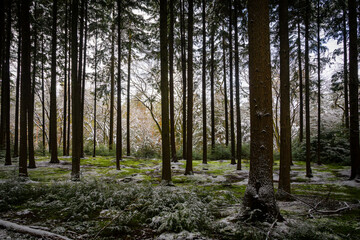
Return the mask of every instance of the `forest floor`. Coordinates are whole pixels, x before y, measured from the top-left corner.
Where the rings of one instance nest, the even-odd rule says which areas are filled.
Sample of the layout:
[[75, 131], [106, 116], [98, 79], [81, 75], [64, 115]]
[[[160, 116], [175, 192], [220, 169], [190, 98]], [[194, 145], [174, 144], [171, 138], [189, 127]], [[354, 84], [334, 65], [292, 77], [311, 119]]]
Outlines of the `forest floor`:
[[[229, 160], [209, 161], [207, 165], [199, 161], [193, 161], [194, 175], [184, 176], [185, 162], [172, 163], [172, 178], [174, 186], [162, 186], [161, 181], [161, 159], [144, 159], [126, 158], [121, 161], [121, 171], [116, 170], [114, 157], [99, 157], [94, 158], [90, 157], [81, 160], [81, 182], [70, 182], [71, 158], [60, 157], [60, 164], [49, 164], [49, 157], [36, 157], [37, 168], [28, 170], [29, 175], [28, 179], [18, 179], [18, 159], [13, 159], [13, 166], [4, 166], [4, 160], [0, 158], [0, 219], [35, 229], [40, 229], [65, 236], [71, 239], [308, 239], [360, 239], [360, 183], [348, 180], [350, 170], [349, 166], [327, 165], [312, 165], [314, 178], [305, 178], [305, 162], [294, 162], [291, 173], [293, 201], [278, 201], [278, 206], [285, 221], [269, 223], [252, 222], [239, 220], [242, 199], [248, 180], [249, 160], [242, 160], [242, 171], [236, 171], [236, 165], [231, 165]], [[0, 239], [41, 239], [37, 237], [18, 233], [0, 226]], [[274, 186], [276, 191], [278, 178], [279, 162], [274, 161]]]

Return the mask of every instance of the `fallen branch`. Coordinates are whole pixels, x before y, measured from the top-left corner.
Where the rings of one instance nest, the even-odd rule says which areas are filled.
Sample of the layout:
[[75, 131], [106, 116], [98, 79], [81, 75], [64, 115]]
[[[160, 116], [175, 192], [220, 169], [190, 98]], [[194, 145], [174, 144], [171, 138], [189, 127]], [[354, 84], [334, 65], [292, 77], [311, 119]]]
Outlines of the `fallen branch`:
[[27, 226], [21, 225], [4, 220], [1, 220], [0, 218], [0, 227], [1, 227], [18, 232], [32, 235], [33, 236], [50, 239], [59, 240], [71, 240], [71, 239], [64, 236], [53, 233], [47, 231], [31, 228]]

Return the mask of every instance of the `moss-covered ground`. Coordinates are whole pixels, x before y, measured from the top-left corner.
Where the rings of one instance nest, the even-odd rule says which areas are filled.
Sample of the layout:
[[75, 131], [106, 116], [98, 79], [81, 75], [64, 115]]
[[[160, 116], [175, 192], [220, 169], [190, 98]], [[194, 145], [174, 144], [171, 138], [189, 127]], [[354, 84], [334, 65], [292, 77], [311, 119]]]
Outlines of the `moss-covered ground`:
[[[147, 159], [125, 158], [121, 161], [121, 170], [116, 170], [115, 158], [110, 156], [100, 156], [81, 159], [81, 182], [70, 182], [71, 164], [71, 157], [59, 157], [60, 164], [49, 164], [49, 157], [36, 157], [37, 168], [28, 170], [29, 178], [23, 179], [18, 178], [18, 163], [15, 157], [11, 166], [4, 166], [4, 160], [0, 158], [0, 218], [26, 225], [36, 226], [77, 239], [92, 239], [98, 234], [98, 239], [193, 239], [242, 239], [265, 239], [268, 234], [270, 239], [360, 239], [360, 183], [347, 180], [351, 169], [347, 166], [329, 165], [312, 165], [314, 178], [305, 178], [305, 166], [303, 162], [294, 162], [291, 174], [293, 201], [277, 201], [281, 212], [286, 221], [273, 226], [269, 223], [246, 223], [236, 220], [241, 213], [241, 204], [247, 184], [250, 164], [248, 160], [242, 160], [242, 170], [236, 170], [236, 165], [231, 165], [229, 160], [208, 161], [207, 165], [199, 161], [193, 161], [194, 175], [184, 176], [185, 161], [181, 160], [172, 164], [172, 181], [175, 186], [162, 186], [161, 181], [161, 159]], [[274, 161], [274, 187], [276, 192], [278, 177], [279, 161]], [[310, 208], [317, 205], [316, 210]], [[336, 212], [339, 208], [344, 210]]]

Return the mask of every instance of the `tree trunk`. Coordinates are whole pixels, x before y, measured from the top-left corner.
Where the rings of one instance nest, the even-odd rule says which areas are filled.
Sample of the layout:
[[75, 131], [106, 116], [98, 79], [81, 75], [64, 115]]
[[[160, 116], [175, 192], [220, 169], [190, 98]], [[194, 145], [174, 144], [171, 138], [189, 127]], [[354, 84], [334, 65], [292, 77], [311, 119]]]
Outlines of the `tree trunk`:
[[170, 17], [169, 38], [169, 52], [170, 84], [170, 132], [171, 154], [171, 161], [173, 162], [177, 162], [176, 150], [175, 133], [175, 124], [174, 103], [174, 72], [174, 19], [174, 1], [169, 1]]
[[50, 163], [59, 163], [59, 161], [57, 155], [57, 120], [56, 91], [56, 64], [57, 58], [56, 60], [57, 34], [57, 0], [54, 0], [53, 5], [53, 15], [52, 38], [52, 45], [51, 62], [52, 60], [51, 67], [51, 81], [50, 104], [50, 131], [51, 153], [51, 158]]
[[272, 99], [271, 76], [270, 51], [269, 26], [269, 4], [268, 0], [259, 0], [257, 1], [248, 1], [248, 9], [249, 19], [248, 23], [249, 43], [249, 73], [250, 85], [250, 136], [251, 140], [250, 145], [250, 164], [249, 181], [246, 189], [243, 203], [246, 210], [243, 217], [249, 217], [252, 210], [256, 209], [261, 211], [261, 216], [257, 219], [250, 219], [252, 220], [271, 221], [275, 218], [279, 218], [279, 210], [276, 204], [274, 193], [272, 172], [273, 154], [273, 138], [272, 115]]
[[72, 30], [71, 34], [72, 36], [71, 40], [72, 58], [72, 77], [71, 75], [72, 81], [72, 170], [71, 177], [73, 181], [80, 180], [80, 153], [81, 148], [80, 143], [80, 129], [81, 125], [80, 118], [80, 105], [81, 101], [80, 82], [77, 75], [77, 59], [78, 55], [77, 36], [77, 28], [78, 10], [78, 6], [79, 0], [73, 0], [72, 7]]
[[349, 128], [349, 100], [348, 91], [349, 93], [348, 86], [348, 63], [347, 56], [348, 58], [347, 49], [347, 36], [346, 17], [346, 2], [344, 2], [343, 5], [343, 38], [344, 58], [344, 108], [345, 122], [345, 126], [348, 130]]
[[[112, 23], [111, 32], [111, 55], [110, 74], [110, 101], [110, 117], [109, 136], [109, 150], [113, 150], [113, 136], [114, 116], [114, 102], [115, 82], [115, 71], [114, 73], [115, 65], [115, 23], [116, 22]], [[114, 13], [113, 16], [114, 18]]]
[[93, 114], [94, 122], [94, 127], [93, 149], [93, 157], [96, 157], [96, 151], [97, 131], [96, 133], [97, 127], [97, 116], [97, 107], [96, 109], [97, 101], [97, 73], [98, 61], [97, 57], [98, 53], [97, 43], [98, 35], [98, 28], [97, 23], [98, 19], [97, 18], [97, 13], [96, 15], [96, 19], [95, 38], [95, 51], [94, 60], [95, 64], [94, 69], [94, 116]]
[[360, 160], [359, 137], [359, 126], [358, 103], [358, 86], [359, 88], [358, 79], [358, 60], [357, 37], [357, 20], [356, 18], [357, 14], [356, 10], [357, 6], [356, 0], [348, 0], [349, 16], [349, 28], [350, 32], [349, 37], [349, 49], [350, 53], [349, 57], [349, 61], [350, 93], [349, 91], [350, 99], [350, 144], [351, 166], [351, 172], [350, 179], [360, 178]]
[[128, 60], [128, 72], [127, 91], [127, 156], [130, 156], [131, 154], [130, 141], [130, 88], [131, 70], [131, 32], [129, 29], [129, 41]]
[[27, 166], [27, 117], [28, 105], [30, 98], [30, 88], [31, 84], [30, 71], [31, 60], [30, 59], [30, 16], [30, 1], [26, 0], [22, 0], [21, 3], [20, 26], [21, 26], [22, 38], [21, 44], [22, 48], [21, 55], [21, 94], [20, 117], [20, 141], [19, 164], [19, 177], [28, 177]]
[[7, 13], [6, 30], [6, 39], [4, 48], [5, 56], [2, 67], [2, 87], [3, 93], [1, 101], [1, 107], [3, 111], [4, 116], [4, 124], [3, 122], [5, 139], [4, 138], [5, 152], [5, 165], [12, 165], [11, 159], [10, 138], [10, 65], [11, 31], [11, 1], [7, 0], [6, 5], [4, 11], [8, 12]]
[[[290, 175], [291, 149], [291, 136], [290, 113], [290, 90], [289, 67], [289, 42], [288, 19], [288, 0], [281, 0], [280, 3], [279, 13], [280, 31], [279, 36], [280, 34], [280, 152], [279, 185], [278, 189], [286, 192], [291, 194]], [[281, 191], [278, 191], [278, 196], [285, 197], [289, 196], [281, 193]]]
[[317, 149], [317, 161], [318, 165], [321, 165], [321, 155], [320, 157], [321, 151], [321, 81], [320, 77], [321, 69], [320, 60], [321, 62], [320, 55], [320, 7], [320, 0], [318, 0], [317, 5], [317, 58], [318, 84], [318, 125], [317, 134], [318, 132]]
[[[20, 93], [20, 79], [21, 59], [21, 36], [20, 23], [18, 23], [19, 25], [18, 45], [17, 54], [17, 69], [16, 88], [16, 92], [15, 115], [14, 132], [15, 137], [14, 142], [14, 151], [13, 155], [14, 157], [18, 157], [19, 153], [19, 113]], [[18, 15], [18, 20], [20, 17], [20, 1], [17, 1]]]
[[203, 33], [202, 38], [203, 36], [202, 43], [202, 92], [203, 122], [203, 164], [207, 164], [207, 134], [206, 103], [206, 21], [205, 16], [206, 18], [206, 12], [205, 14], [206, 9], [205, 0], [202, 0], [202, 29]]
[[210, 92], [211, 96], [210, 95], [211, 101], [211, 151], [214, 151], [215, 147], [215, 141], [216, 143], [215, 136], [215, 92], [214, 88], [215, 62], [214, 58], [215, 52], [215, 30], [214, 23], [212, 23], [211, 32], [210, 42], [211, 46], [210, 67], [210, 88], [211, 88]]
[[310, 72], [309, 65], [309, 20], [311, 8], [309, 0], [306, 0], [305, 26], [305, 110], [306, 114], [305, 118], [306, 122], [306, 177], [312, 178], [312, 172], [310, 162], [310, 129], [310, 101], [309, 70]]
[[[226, 70], [226, 52], [225, 39], [225, 35], [224, 33], [222, 38], [223, 56], [223, 78], [224, 84], [224, 95], [225, 121], [225, 144], [227, 147], [229, 142], [229, 138], [228, 116], [228, 102], [227, 89]], [[225, 34], [224, 28], [223, 31]]]
[[121, 120], [122, 120], [121, 98], [121, 60], [122, 56], [121, 45], [121, 0], [117, 0], [118, 12], [118, 20], [117, 25], [118, 29], [118, 67], [117, 65], [118, 70], [117, 77], [117, 123], [116, 144], [116, 166], [117, 170], [120, 170], [120, 161], [122, 158], [122, 124]]
[[45, 126], [46, 128], [45, 119], [45, 91], [44, 72], [44, 61], [45, 63], [44, 54], [45, 56], [44, 47], [44, 36], [42, 36], [42, 48], [41, 67], [41, 75], [42, 83], [41, 88], [42, 94], [42, 142], [43, 140], [42, 147], [43, 147], [42, 151], [44, 156], [45, 156], [45, 139], [46, 131]]
[[241, 122], [240, 101], [240, 89], [239, 68], [239, 57], [238, 28], [237, 24], [238, 16], [238, 5], [239, 3], [235, 1], [234, 5], [235, 17], [234, 21], [235, 35], [235, 40], [234, 38], [235, 44], [235, 74], [236, 96], [236, 130], [237, 128], [236, 148], [237, 170], [241, 170], [241, 157], [242, 153], [241, 130]]
[[29, 104], [28, 119], [28, 135], [29, 153], [28, 151], [29, 157], [29, 164], [28, 168], [36, 168], [36, 166], [34, 154], [34, 107], [35, 93], [36, 75], [37, 67], [36, 69], [37, 59], [37, 8], [37, 4], [35, 1], [34, 14], [34, 24], [33, 28], [34, 30], [33, 35], [34, 33], [33, 64], [32, 78], [31, 95]]
[[230, 126], [231, 146], [231, 164], [236, 164], [235, 157], [235, 138], [234, 119], [234, 102], [233, 97], [234, 99], [233, 88], [233, 57], [232, 52], [233, 54], [232, 43], [232, 0], [228, 0], [229, 2], [229, 48], [230, 76]]
[[63, 156], [67, 156], [66, 147], [67, 149], [67, 59], [68, 31], [68, 1], [66, 0], [65, 5], [65, 39], [64, 50], [65, 54], [64, 73], [64, 87], [63, 116]]
[[183, 147], [183, 159], [187, 159], [187, 131], [186, 124], [187, 114], [186, 116], [187, 106], [186, 93], [187, 89], [186, 84], [187, 86], [186, 65], [186, 53], [185, 46], [186, 48], [185, 31], [185, 16], [184, 18], [185, 13], [184, 0], [180, 0], [180, 24], [181, 46], [181, 64], [182, 72], [183, 94], [183, 104], [182, 115], [183, 119], [182, 123], [182, 127]]
[[161, 101], [162, 123], [162, 180], [167, 182], [171, 182], [171, 172], [170, 153], [169, 124], [169, 101], [168, 90], [169, 92], [168, 83], [168, 70], [167, 37], [167, 0], [160, 0], [160, 49], [161, 71]]
[[192, 158], [192, 145], [193, 115], [193, 17], [194, 13], [193, 6], [193, 0], [189, 0], [188, 13], [188, 93], [188, 99], [187, 130], [187, 153], [186, 164], [185, 175], [193, 175]]
[[299, 21], [297, 25], [298, 39], [297, 38], [298, 52], [298, 56], [299, 74], [299, 88], [300, 102], [299, 121], [300, 128], [299, 137], [299, 141], [302, 142], [303, 140], [303, 84], [302, 67], [301, 48], [300, 26], [300, 18], [299, 16]]

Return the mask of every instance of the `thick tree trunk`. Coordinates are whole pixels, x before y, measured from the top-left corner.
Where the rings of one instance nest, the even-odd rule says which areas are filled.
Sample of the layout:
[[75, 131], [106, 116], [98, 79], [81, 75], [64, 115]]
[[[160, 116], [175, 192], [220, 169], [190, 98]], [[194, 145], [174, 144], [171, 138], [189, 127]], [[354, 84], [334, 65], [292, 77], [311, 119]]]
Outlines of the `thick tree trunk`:
[[7, 15], [6, 26], [6, 39], [4, 49], [5, 54], [5, 58], [2, 67], [2, 88], [3, 92], [1, 104], [2, 112], [4, 115], [4, 124], [3, 122], [5, 139], [4, 138], [5, 152], [5, 165], [12, 165], [11, 159], [10, 138], [10, 65], [11, 31], [11, 0], [6, 0], [6, 7], [4, 11], [6, 10]]
[[42, 83], [41, 88], [42, 100], [42, 149], [43, 147], [42, 152], [45, 157], [45, 137], [46, 133], [45, 114], [45, 94], [44, 69], [44, 61], [45, 63], [44, 54], [45, 56], [44, 47], [44, 36], [42, 36], [42, 48], [41, 67], [41, 75]]
[[168, 83], [168, 69], [167, 34], [167, 0], [160, 0], [160, 49], [161, 71], [161, 101], [162, 123], [162, 180], [167, 182], [171, 182], [171, 172], [170, 153], [169, 124], [169, 101], [168, 90], [169, 92]]
[[131, 154], [130, 141], [130, 88], [131, 70], [131, 31], [129, 31], [129, 41], [128, 60], [128, 70], [127, 89], [127, 156], [130, 156]]
[[[289, 67], [289, 42], [288, 19], [288, 0], [281, 0], [280, 3], [279, 13], [280, 31], [280, 100], [280, 158], [279, 185], [278, 189], [289, 193], [291, 192], [290, 177], [291, 149], [291, 136], [290, 113], [290, 90]], [[279, 191], [278, 192], [278, 196], [283, 197], [288, 197], [286, 196]]]
[[238, 5], [239, 3], [235, 1], [234, 6], [235, 17], [234, 22], [235, 33], [235, 37], [234, 42], [235, 40], [235, 74], [236, 96], [236, 129], [237, 133], [236, 138], [236, 154], [237, 166], [237, 170], [241, 170], [242, 141], [241, 140], [241, 122], [240, 101], [240, 89], [239, 68], [239, 57], [238, 28], [237, 24], [238, 16]]
[[250, 94], [250, 127], [251, 131], [250, 154], [250, 166], [249, 181], [246, 189], [243, 203], [246, 210], [243, 217], [249, 217], [252, 210], [260, 210], [261, 216], [257, 219], [250, 219], [252, 220], [271, 221], [275, 218], [279, 218], [279, 210], [276, 204], [274, 193], [272, 172], [273, 154], [273, 138], [272, 115], [272, 99], [271, 76], [269, 26], [269, 4], [268, 0], [258, 0], [256, 1], [248, 1], [248, 5], [249, 19], [248, 23], [249, 39], [249, 62]]
[[116, 166], [117, 170], [120, 170], [120, 161], [122, 158], [122, 124], [121, 119], [122, 121], [121, 96], [121, 57], [122, 59], [121, 53], [122, 55], [121, 46], [121, 0], [117, 0], [118, 12], [118, 20], [117, 25], [118, 29], [118, 67], [117, 65], [118, 70], [117, 75], [117, 123], [116, 144]]
[[185, 16], [184, 18], [185, 13], [184, 0], [180, 0], [180, 24], [181, 46], [181, 64], [182, 72], [183, 94], [183, 101], [182, 106], [183, 104], [182, 115], [183, 119], [182, 120], [182, 126], [183, 150], [183, 159], [187, 159], [187, 130], [186, 126], [187, 126], [186, 122], [187, 118], [186, 111], [187, 113], [187, 98], [186, 100], [187, 93], [186, 95], [187, 89], [187, 82], [186, 69], [187, 71], [186, 62], [186, 53], [185, 46], [186, 48], [185, 31]]
[[188, 13], [188, 93], [188, 99], [187, 130], [187, 153], [186, 164], [185, 175], [193, 175], [192, 158], [192, 150], [193, 144], [192, 146], [193, 115], [193, 17], [194, 13], [193, 6], [193, 0], [189, 0]]
[[73, 181], [80, 180], [80, 153], [81, 148], [80, 143], [80, 129], [81, 125], [80, 118], [80, 107], [81, 99], [80, 82], [77, 75], [77, 59], [78, 55], [77, 36], [77, 28], [78, 10], [78, 6], [79, 0], [73, 0], [72, 5], [72, 30], [71, 34], [72, 36], [71, 40], [72, 58], [72, 77], [71, 75], [72, 81], [72, 170], [71, 177]]
[[356, 10], [357, 6], [356, 0], [348, 0], [349, 16], [349, 28], [350, 32], [349, 37], [349, 49], [350, 53], [349, 57], [350, 63], [349, 61], [350, 93], [349, 91], [350, 99], [350, 144], [351, 166], [351, 172], [350, 179], [360, 178], [360, 160], [359, 137], [359, 126], [358, 103], [358, 96], [359, 98], [358, 89], [359, 85], [358, 80], [358, 60], [357, 37], [357, 20], [356, 18], [357, 14]]
[[309, 0], [306, 0], [305, 26], [305, 109], [306, 115], [305, 113], [306, 127], [306, 177], [312, 177], [312, 172], [310, 162], [311, 155], [310, 154], [310, 100], [310, 81], [309, 76], [310, 72], [309, 65], [309, 20], [311, 8]]
[[169, 1], [170, 17], [169, 38], [169, 65], [170, 71], [169, 69], [170, 77], [170, 132], [171, 154], [171, 161], [173, 162], [177, 162], [176, 150], [175, 133], [175, 123], [174, 102], [174, 5], [173, 7], [174, 1]]
[[34, 154], [34, 107], [35, 93], [36, 75], [37, 67], [36, 69], [37, 59], [37, 4], [35, 1], [34, 14], [34, 27], [33, 25], [34, 33], [33, 31], [34, 37], [33, 59], [32, 84], [31, 89], [31, 98], [29, 103], [28, 120], [28, 135], [29, 153], [28, 151], [29, 159], [29, 164], [28, 168], [36, 168], [36, 166]]
[[52, 39], [51, 62], [52, 60], [51, 67], [51, 81], [50, 104], [50, 131], [51, 153], [51, 158], [50, 163], [59, 163], [59, 161], [57, 155], [57, 118], [56, 93], [56, 63], [57, 59], [56, 58], [57, 36], [57, 0], [54, 0], [53, 5], [53, 18], [52, 35]]
[[30, 56], [30, 12], [30, 1], [26, 0], [21, 0], [21, 8], [20, 21], [22, 36], [22, 40], [21, 47], [22, 45], [21, 58], [21, 94], [20, 117], [20, 141], [19, 164], [19, 177], [28, 177], [27, 166], [27, 117], [28, 105], [30, 97], [30, 85], [31, 87], [30, 68], [31, 63]]
[[303, 140], [303, 86], [302, 65], [301, 50], [300, 23], [300, 19], [297, 25], [298, 40], [297, 38], [298, 56], [299, 74], [299, 99], [300, 103], [299, 120], [299, 141], [302, 142]]
[[232, 0], [228, 0], [229, 2], [229, 54], [230, 82], [230, 127], [231, 147], [231, 164], [236, 164], [235, 157], [235, 137], [234, 116], [234, 107], [233, 80], [233, 58], [232, 37]]

